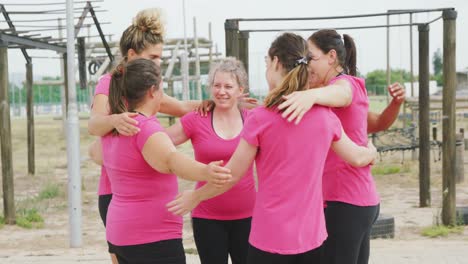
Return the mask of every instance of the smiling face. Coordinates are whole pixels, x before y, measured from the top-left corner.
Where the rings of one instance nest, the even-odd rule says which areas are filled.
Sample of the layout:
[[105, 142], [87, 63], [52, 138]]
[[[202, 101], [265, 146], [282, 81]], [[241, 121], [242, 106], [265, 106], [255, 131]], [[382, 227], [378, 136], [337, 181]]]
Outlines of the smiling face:
[[229, 72], [218, 71], [215, 74], [211, 88], [211, 96], [216, 105], [217, 108], [229, 109], [237, 106], [238, 101], [238, 97], [242, 95], [244, 88], [239, 86], [237, 80], [233, 74]]
[[128, 59], [129, 61], [140, 58], [151, 60], [157, 65], [159, 66], [161, 62], [161, 59], [163, 51], [163, 45], [164, 44], [161, 43], [153, 45], [148, 45], [141, 53], [137, 54], [134, 49], [130, 49], [128, 52]]
[[333, 50], [325, 54], [322, 50], [317, 47], [311, 40], [307, 41], [308, 45], [309, 52], [311, 53], [311, 59], [309, 63], [309, 88], [315, 88], [327, 85], [329, 79], [331, 78], [330, 73], [332, 73], [338, 63], [336, 59], [336, 52]]

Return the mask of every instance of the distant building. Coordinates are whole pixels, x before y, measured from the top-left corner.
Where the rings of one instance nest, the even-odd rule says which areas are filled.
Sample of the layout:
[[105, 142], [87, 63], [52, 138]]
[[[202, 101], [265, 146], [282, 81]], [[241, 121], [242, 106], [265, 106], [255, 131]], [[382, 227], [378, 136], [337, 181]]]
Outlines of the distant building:
[[[411, 84], [410, 82], [406, 82], [403, 84], [405, 88], [407, 97], [419, 97], [419, 82], [415, 81], [417, 82], [413, 82], [413, 92], [412, 94], [411, 88]], [[438, 93], [440, 91], [440, 87], [437, 86], [437, 82], [435, 81], [430, 81], [429, 84], [429, 95], [433, 95]]]
[[458, 71], [456, 74], [457, 80], [457, 90], [464, 90], [468, 92], [468, 68], [466, 68], [466, 69], [462, 71]]

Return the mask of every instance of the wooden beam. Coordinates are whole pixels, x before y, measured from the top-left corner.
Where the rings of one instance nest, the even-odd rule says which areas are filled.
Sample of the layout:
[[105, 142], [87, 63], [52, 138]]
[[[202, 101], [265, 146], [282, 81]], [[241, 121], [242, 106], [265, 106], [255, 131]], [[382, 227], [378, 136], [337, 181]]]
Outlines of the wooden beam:
[[14, 190], [13, 158], [12, 155], [11, 129], [10, 112], [8, 93], [8, 48], [5, 46], [0, 46], [0, 115], [2, 122], [0, 129], [1, 156], [2, 164], [2, 173], [3, 195], [4, 216], [6, 224], [15, 224], [15, 213]]
[[457, 12], [454, 10], [445, 10], [443, 13], [443, 77], [444, 81], [443, 96], [443, 119], [442, 123], [443, 127], [442, 154], [443, 152], [442, 173], [443, 182], [442, 197], [442, 223], [445, 225], [456, 225], [456, 212], [455, 203], [456, 193], [455, 186], [456, 164], [456, 126], [455, 105], [456, 83], [456, 24]]
[[430, 179], [430, 129], [429, 110], [430, 106], [429, 93], [429, 81], [430, 77], [429, 66], [429, 25], [421, 25], [418, 27], [419, 35], [419, 147], [419, 185], [420, 207], [427, 207], [431, 206]]

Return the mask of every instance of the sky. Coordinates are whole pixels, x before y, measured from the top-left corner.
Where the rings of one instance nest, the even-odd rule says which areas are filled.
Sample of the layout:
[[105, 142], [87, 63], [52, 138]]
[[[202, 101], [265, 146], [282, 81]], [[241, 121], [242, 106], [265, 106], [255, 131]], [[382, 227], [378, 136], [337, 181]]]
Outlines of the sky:
[[[379, 13], [394, 9], [423, 9], [454, 7], [458, 13], [457, 22], [457, 70], [468, 69], [468, 35], [465, 30], [468, 25], [468, 1], [464, 0], [359, 0], [350, 1], [338, 0], [331, 1], [291, 0], [287, 1], [265, 0], [217, 0], [185, 0], [187, 37], [193, 37], [193, 17], [197, 18], [197, 30], [200, 37], [208, 38], [208, 22], [212, 23], [213, 40], [223, 54], [225, 49], [224, 20], [231, 18], [315, 17]], [[130, 24], [132, 19], [139, 10], [151, 7], [163, 8], [166, 18], [167, 34], [168, 38], [182, 38], [184, 30], [182, 0], [107, 0], [93, 4], [108, 12], [97, 13], [100, 22], [111, 22], [111, 25], [103, 25], [103, 29], [106, 34], [114, 34], [113, 39], [118, 39], [125, 28]], [[386, 69], [386, 29], [338, 30], [341, 34], [345, 33], [354, 37], [357, 47], [357, 67], [364, 74], [374, 69]], [[330, 28], [348, 26], [377, 25], [386, 24], [386, 16], [376, 18], [363, 18], [340, 20], [281, 22], [245, 22], [240, 25], [240, 29], [269, 28]], [[250, 33], [250, 77], [251, 85], [264, 86], [264, 57], [271, 42], [279, 33]], [[391, 28], [390, 63], [392, 68], [410, 69], [410, 46], [409, 41], [410, 31], [408, 27]], [[50, 75], [55, 76], [60, 73], [58, 60], [36, 59], [34, 69], [34, 75]], [[432, 62], [432, 54], [443, 45], [442, 34], [443, 24], [440, 20], [430, 25], [430, 53]], [[18, 50], [10, 50], [9, 55], [9, 72], [21, 75], [24, 71], [24, 59]], [[417, 27], [413, 27], [414, 73], [418, 73], [418, 34]], [[440, 12], [428, 14], [414, 14], [414, 22], [428, 21], [440, 16]], [[391, 16], [391, 23], [404, 24], [409, 22], [409, 15]], [[43, 51], [30, 51], [33, 56], [56, 56], [55, 52]], [[2, 0], [2, 3], [30, 3], [34, 0]], [[306, 38], [313, 32], [297, 32]], [[58, 0], [42, 0], [37, 2], [55, 2]]]

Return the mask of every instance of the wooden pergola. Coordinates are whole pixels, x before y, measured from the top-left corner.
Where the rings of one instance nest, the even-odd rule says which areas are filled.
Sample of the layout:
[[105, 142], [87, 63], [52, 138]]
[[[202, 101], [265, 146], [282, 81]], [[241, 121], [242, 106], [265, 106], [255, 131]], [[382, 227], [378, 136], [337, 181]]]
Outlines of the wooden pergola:
[[[240, 23], [247, 22], [256, 22], [257, 27], [262, 22], [283, 21], [299, 21], [336, 20], [340, 20], [369, 17], [387, 17], [387, 24], [379, 25], [337, 27], [336, 30], [366, 29], [375, 28], [410, 27], [417, 27], [419, 34], [419, 159], [420, 207], [427, 207], [431, 205], [430, 184], [430, 132], [429, 109], [430, 104], [429, 95], [430, 66], [429, 53], [429, 40], [430, 24], [442, 19], [443, 23], [443, 77], [444, 81], [443, 96], [443, 129], [442, 148], [443, 154], [442, 219], [443, 224], [452, 225], [456, 223], [456, 190], [455, 186], [456, 158], [456, 124], [455, 107], [456, 77], [456, 23], [457, 13], [454, 8], [441, 8], [437, 9], [393, 10], [383, 13], [363, 14], [343, 16], [284, 18], [272, 18], [226, 19], [225, 24], [226, 56], [238, 57], [244, 64], [248, 71], [249, 63], [249, 33], [260, 32], [299, 31], [317, 31], [323, 28], [298, 28], [240, 29]], [[421, 23], [412, 23], [412, 15], [418, 13], [442, 13], [435, 19]], [[390, 24], [388, 17], [396, 15], [410, 15], [410, 23], [402, 24]], [[387, 82], [389, 82], [389, 65], [387, 71]]]

